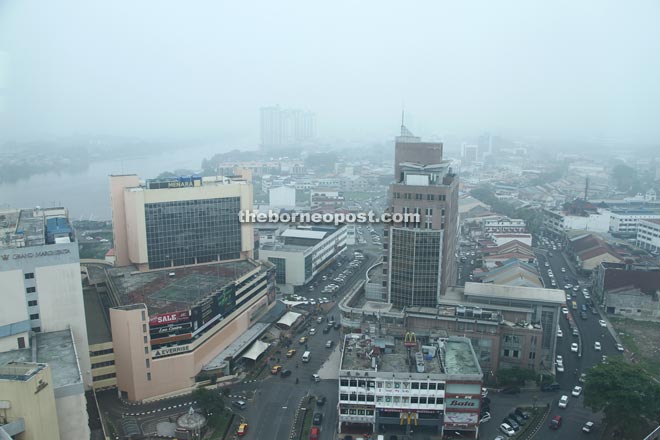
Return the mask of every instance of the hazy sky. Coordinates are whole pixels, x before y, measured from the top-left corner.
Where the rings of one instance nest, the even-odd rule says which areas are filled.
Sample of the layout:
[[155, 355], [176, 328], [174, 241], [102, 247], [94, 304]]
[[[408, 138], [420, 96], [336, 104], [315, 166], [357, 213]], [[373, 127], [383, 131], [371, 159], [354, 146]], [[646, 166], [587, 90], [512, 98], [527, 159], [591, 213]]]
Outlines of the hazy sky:
[[4, 138], [21, 140], [75, 134], [105, 134], [156, 137], [226, 137], [247, 145], [259, 142], [258, 108], [267, 105], [304, 108], [317, 112], [319, 135], [330, 138], [386, 138], [398, 130], [402, 101], [417, 135], [470, 135], [488, 131], [510, 135], [576, 138], [604, 137], [639, 142], [657, 142], [660, 137], [660, 7], [659, 1], [371, 1], [165, 1], [161, 0], [67, 1], [0, 1], [0, 56], [0, 94], [5, 93]]

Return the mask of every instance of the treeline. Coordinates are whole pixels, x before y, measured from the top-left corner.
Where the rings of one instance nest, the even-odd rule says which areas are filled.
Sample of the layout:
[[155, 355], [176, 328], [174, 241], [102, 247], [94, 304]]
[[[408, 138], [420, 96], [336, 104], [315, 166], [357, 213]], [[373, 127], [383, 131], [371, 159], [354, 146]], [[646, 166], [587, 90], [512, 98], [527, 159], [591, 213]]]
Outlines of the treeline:
[[471, 190], [470, 195], [476, 199], [490, 206], [493, 211], [511, 218], [519, 218], [524, 220], [529, 231], [535, 235], [540, 235], [542, 224], [542, 214], [539, 209], [525, 208], [516, 208], [507, 202], [496, 197], [495, 193], [491, 187], [482, 187]]

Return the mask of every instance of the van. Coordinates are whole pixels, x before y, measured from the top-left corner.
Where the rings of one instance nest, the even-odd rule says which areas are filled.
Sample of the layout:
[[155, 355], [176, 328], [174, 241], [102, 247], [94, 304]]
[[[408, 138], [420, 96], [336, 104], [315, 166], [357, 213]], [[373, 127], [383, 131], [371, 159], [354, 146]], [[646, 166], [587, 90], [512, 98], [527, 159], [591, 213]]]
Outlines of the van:
[[302, 362], [309, 362], [311, 356], [311, 352], [309, 351], [307, 351], [303, 353], [302, 358]]

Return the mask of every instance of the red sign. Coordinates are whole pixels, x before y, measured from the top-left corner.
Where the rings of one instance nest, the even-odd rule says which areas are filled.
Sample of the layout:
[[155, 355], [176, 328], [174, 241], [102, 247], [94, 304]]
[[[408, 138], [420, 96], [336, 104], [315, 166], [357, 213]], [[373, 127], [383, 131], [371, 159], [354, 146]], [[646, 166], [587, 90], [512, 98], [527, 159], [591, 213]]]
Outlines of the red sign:
[[193, 334], [189, 333], [174, 336], [155, 339], [152, 338], [150, 342], [152, 346], [156, 345], [165, 344], [182, 341], [191, 339]]
[[190, 317], [189, 311], [179, 311], [177, 312], [161, 314], [150, 317], [150, 326], [158, 326], [172, 324], [182, 321], [187, 321]]

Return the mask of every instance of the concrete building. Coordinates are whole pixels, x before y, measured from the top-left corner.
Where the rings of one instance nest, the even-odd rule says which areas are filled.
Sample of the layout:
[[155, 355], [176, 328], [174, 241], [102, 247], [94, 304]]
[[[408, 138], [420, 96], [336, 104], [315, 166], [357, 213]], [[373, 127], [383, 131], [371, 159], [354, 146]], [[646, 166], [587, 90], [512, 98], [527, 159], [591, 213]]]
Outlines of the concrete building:
[[483, 283], [489, 283], [514, 286], [535, 287], [541, 288], [543, 285], [538, 270], [534, 265], [515, 259], [511, 259], [501, 263], [501, 265], [493, 268], [487, 272], [484, 272], [475, 277], [475, 281], [478, 280]]
[[109, 312], [118, 392], [123, 398], [134, 401], [142, 401], [188, 391], [194, 386], [196, 377], [202, 372], [219, 377], [232, 374], [243, 349], [234, 353], [236, 358], [215, 359], [224, 350], [237, 340], [249, 336], [244, 342], [251, 343], [267, 328], [258, 321], [275, 306], [275, 269], [271, 264], [244, 260], [240, 261], [195, 266], [142, 273], [130, 267], [110, 269], [106, 281], [107, 301], [114, 305]]
[[660, 271], [641, 270], [633, 269], [624, 264], [608, 263], [602, 263], [594, 273], [594, 292], [601, 300], [606, 313], [641, 320], [660, 321]]
[[458, 178], [452, 171], [449, 161], [442, 159], [442, 143], [421, 142], [421, 138], [413, 136], [402, 124], [401, 135], [395, 139], [395, 182], [389, 187], [390, 214], [419, 214], [419, 223], [389, 223], [384, 230], [384, 269], [390, 302], [398, 306], [434, 306], [449, 286], [454, 284], [457, 274], [455, 257], [458, 232]]
[[520, 219], [511, 219], [505, 216], [497, 216], [499, 217], [484, 219], [481, 224], [482, 224], [483, 235], [496, 234], [510, 234], [527, 233], [528, 231], [524, 220]]
[[414, 333], [408, 333], [402, 338], [369, 334], [349, 334], [344, 337], [339, 377], [339, 433], [394, 432], [416, 433], [441, 434], [446, 430], [459, 431], [465, 438], [477, 438], [481, 399], [482, 373], [469, 339], [456, 337], [418, 340]]
[[530, 368], [540, 372], [553, 372], [556, 347], [556, 334], [561, 313], [560, 308], [565, 302], [565, 293], [561, 290], [530, 287], [475, 283], [467, 282], [463, 288], [454, 287], [448, 290], [435, 307], [407, 307], [403, 309], [386, 303], [366, 300], [361, 293], [362, 286], [358, 286], [340, 302], [341, 322], [345, 328], [356, 329], [363, 333], [372, 333], [378, 329], [382, 334], [403, 337], [406, 330], [415, 332], [418, 339], [465, 335], [469, 337], [482, 369], [488, 374], [500, 368]]
[[332, 189], [312, 189], [310, 192], [310, 210], [323, 209], [338, 209], [343, 207], [345, 203], [343, 192]]
[[273, 244], [265, 244], [260, 247], [259, 254], [261, 261], [267, 261], [275, 265], [276, 281], [281, 290], [285, 292], [293, 292], [294, 288], [307, 284], [321, 271], [329, 265], [346, 250], [347, 242], [347, 225], [341, 225], [337, 227], [331, 226], [313, 226], [289, 228], [279, 234], [280, 241]]
[[253, 257], [254, 237], [252, 223], [240, 223], [239, 212], [252, 209], [252, 185], [242, 178], [208, 177], [191, 176], [165, 180], [151, 180], [141, 183], [137, 175], [110, 176], [113, 231], [116, 265], [120, 267], [133, 264], [141, 271], [249, 258]]
[[296, 190], [294, 187], [286, 186], [279, 186], [281, 187], [269, 188], [269, 206], [272, 208], [277, 208], [294, 209], [296, 206]]
[[612, 210], [610, 214], [610, 225], [609, 230], [613, 233], [636, 235], [638, 230], [638, 226], [641, 220], [660, 220], [660, 212], [644, 209], [629, 210], [623, 209], [621, 210]]
[[516, 240], [513, 240], [499, 246], [482, 247], [480, 250], [480, 254], [482, 254], [482, 260], [486, 269], [490, 270], [500, 266], [506, 262], [512, 259], [528, 263], [534, 263], [536, 257], [531, 246]]
[[62, 208], [36, 209], [11, 210], [2, 214], [5, 226], [0, 237], [0, 285], [2, 289], [2, 306], [0, 310], [0, 326], [9, 330], [0, 337], [0, 350], [28, 348], [32, 333], [64, 331], [71, 329], [80, 361], [85, 386], [90, 388], [92, 381], [82, 289], [80, 260], [76, 234], [69, 222], [67, 209]]
[[3, 431], [17, 439], [32, 440], [86, 439], [90, 438], [87, 409], [83, 381], [79, 363], [79, 357], [71, 329], [62, 331], [35, 333], [32, 339], [30, 347], [0, 353], [0, 439]]
[[639, 220], [636, 236], [636, 246], [654, 253], [657, 255], [660, 250], [660, 219], [649, 219], [645, 220]]
[[316, 136], [316, 115], [310, 112], [297, 109], [283, 109], [278, 106], [260, 108], [260, 128], [261, 144], [262, 148], [275, 147], [284, 147], [297, 145], [314, 140]]
[[591, 272], [601, 264], [605, 262], [612, 263], [618, 263], [622, 260], [607, 243], [599, 237], [593, 234], [583, 234], [568, 239], [567, 246], [567, 251], [574, 260], [578, 269], [584, 272]]
[[573, 215], [562, 212], [543, 209], [543, 225], [546, 230], [556, 235], [562, 235], [565, 231], [572, 230], [581, 230], [597, 232], [608, 232], [610, 227], [610, 212], [606, 210], [599, 210], [598, 213], [588, 213], [584, 215]]

